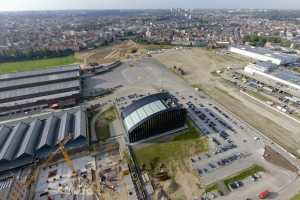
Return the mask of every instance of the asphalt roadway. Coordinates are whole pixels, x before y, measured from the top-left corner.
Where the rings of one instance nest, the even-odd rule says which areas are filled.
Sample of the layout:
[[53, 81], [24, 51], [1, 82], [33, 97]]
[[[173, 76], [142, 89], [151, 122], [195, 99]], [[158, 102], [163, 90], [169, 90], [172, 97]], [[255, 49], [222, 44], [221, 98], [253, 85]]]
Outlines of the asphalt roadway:
[[[250, 184], [241, 189], [236, 192], [232, 192], [228, 195], [219, 199], [230, 199], [257, 198], [257, 194], [264, 188], [274, 192], [272, 199], [278, 199], [283, 200], [297, 193], [300, 187], [300, 181], [297, 175], [266, 162], [262, 157], [264, 146], [269, 145], [297, 166], [300, 166], [299, 161], [288, 152], [248, 124], [239, 119], [237, 116], [227, 110], [216, 102], [200, 91], [196, 91], [181, 78], [152, 58], [146, 58], [135, 62], [134, 67], [130, 67], [131, 61], [124, 62], [121, 66], [106, 74], [93, 77], [91, 82], [86, 84], [91, 88], [97, 88], [106, 86], [110, 87], [118, 85], [124, 85], [112, 94], [102, 98], [87, 102], [86, 103], [87, 106], [106, 102], [112, 104], [116, 98], [125, 97], [133, 93], [144, 94], [159, 92], [162, 88], [168, 91], [180, 100], [183, 104], [189, 101], [195, 101], [195, 105], [201, 104], [213, 110], [212, 106], [216, 106], [230, 117], [231, 121], [223, 117], [222, 119], [233, 126], [237, 133], [230, 137], [239, 147], [239, 152], [249, 152], [252, 156], [231, 165], [225, 168], [210, 174], [207, 178], [208, 182], [212, 182], [221, 178], [228, 174], [233, 173], [242, 168], [250, 166], [252, 164], [259, 164], [266, 168], [268, 172], [259, 184]], [[253, 138], [260, 138], [259, 142]], [[223, 176], [220, 175], [226, 172]], [[217, 115], [221, 117], [222, 114]]]
[[[233, 126], [238, 134], [231, 133], [231, 139], [237, 144], [239, 152], [247, 152], [252, 153], [250, 157], [246, 158], [245, 162], [242, 160], [216, 172], [212, 173], [207, 178], [208, 182], [212, 180], [218, 180], [224, 172], [230, 174], [230, 172], [234, 173], [239, 168], [249, 166], [244, 163], [255, 163], [264, 166], [268, 172], [259, 184], [250, 184], [242, 188], [236, 192], [232, 192], [228, 195], [219, 199], [243, 199], [248, 198], [257, 199], [257, 194], [263, 188], [272, 190], [273, 194], [272, 199], [284, 200], [289, 198], [299, 192], [300, 184], [300, 180], [298, 176], [267, 162], [262, 158], [263, 148], [266, 144], [270, 146], [280, 153], [299, 168], [300, 164], [298, 160], [278, 145], [248, 124], [238, 118], [235, 114], [230, 112], [216, 102], [200, 91], [197, 91], [184, 80], [175, 74], [157, 61], [151, 58], [143, 58], [143, 59], [131, 61], [132, 60], [125, 61], [122, 65], [110, 72], [87, 78], [84, 84], [84, 89], [91, 90], [102, 88], [111, 88], [120, 85], [124, 86], [116, 90], [113, 94], [100, 98], [89, 101], [85, 101], [81, 106], [89, 107], [93, 105], [113, 105], [116, 98], [126, 97], [130, 94], [138, 93], [139, 94], [146, 94], [158, 92], [162, 89], [167, 90], [176, 97], [184, 104], [188, 101], [194, 101], [194, 105], [202, 104], [212, 110], [212, 106], [217, 106], [220, 110], [228, 115], [231, 120], [226, 119], [219, 115], [222, 119]], [[202, 122], [195, 120], [200, 126], [205, 126]], [[255, 140], [256, 136], [261, 139], [259, 141]], [[129, 66], [134, 63], [133, 67]]]

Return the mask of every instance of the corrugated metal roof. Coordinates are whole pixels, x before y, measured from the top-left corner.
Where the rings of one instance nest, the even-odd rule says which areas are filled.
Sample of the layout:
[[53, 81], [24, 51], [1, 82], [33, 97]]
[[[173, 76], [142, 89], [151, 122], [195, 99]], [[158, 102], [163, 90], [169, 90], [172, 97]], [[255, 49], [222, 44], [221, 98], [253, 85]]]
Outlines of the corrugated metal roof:
[[64, 139], [70, 132], [72, 116], [70, 113], [66, 113], [62, 116], [59, 130], [56, 143], [58, 144], [59, 143], [64, 140]]
[[28, 125], [22, 122], [21, 122], [14, 128], [12, 132], [9, 136], [2, 149], [0, 155], [0, 160], [5, 160], [9, 161], [13, 159], [16, 152], [20, 146], [20, 144], [28, 127]]
[[74, 138], [72, 139], [76, 139], [82, 136], [85, 137], [86, 137], [86, 117], [85, 112], [81, 111], [79, 111], [75, 113], [75, 123]]
[[80, 93], [79, 89], [74, 91], [67, 92], [56, 94], [50, 95], [38, 97], [26, 99], [19, 100], [15, 101], [11, 101], [4, 103], [0, 103], [0, 108], [3, 107], [15, 106], [20, 105], [31, 103], [37, 102], [43, 100], [48, 100], [55, 99], [63, 97], [68, 97], [74, 95], [79, 95]]
[[238, 48], [238, 49], [246, 51], [251, 52], [262, 55], [269, 57], [270, 57], [281, 60], [284, 63], [294, 62], [298, 60], [299, 58], [297, 55], [284, 53], [271, 50], [271, 49], [261, 47], [257, 47], [245, 45], [234, 45], [233, 48]]
[[37, 70], [25, 72], [21, 72], [5, 74], [1, 74], [0, 77], [0, 81], [8, 79], [15, 79], [27, 77], [39, 76], [45, 74], [59, 73], [64, 72], [78, 70], [80, 69], [80, 65], [76, 64], [72, 65], [70, 65], [58, 67], [41, 70]]
[[34, 155], [35, 147], [36, 144], [40, 137], [41, 131], [40, 133], [43, 123], [41, 120], [36, 119], [36, 120], [31, 123], [29, 128], [26, 133], [24, 137], [18, 152], [15, 157], [16, 158], [18, 158], [25, 154], [28, 155]]
[[37, 149], [40, 149], [46, 146], [51, 146], [55, 145], [53, 143], [55, 139], [56, 135], [56, 131], [59, 120], [57, 117], [55, 117], [53, 116], [46, 120], [45, 124], [40, 141], [37, 147]]
[[144, 105], [133, 112], [126, 117], [125, 116], [124, 123], [127, 130], [127, 131], [146, 118], [150, 116], [163, 110], [167, 109], [167, 107], [159, 100], [157, 100], [148, 104]]
[[71, 88], [80, 87], [80, 83], [77, 79], [73, 81], [64, 82], [60, 83], [56, 83], [45, 85], [32, 87], [19, 89], [12, 90], [8, 91], [4, 91], [0, 92], [0, 100], [10, 99], [10, 98], [26, 96], [27, 95], [36, 95], [40, 93], [42, 93], [60, 90], [65, 90], [69, 88]]
[[44, 75], [36, 77], [32, 77], [20, 79], [3, 81], [0, 81], [0, 89], [10, 88], [13, 87], [26, 85], [33, 84], [39, 85], [39, 83], [43, 83], [51, 81], [57, 81], [62, 80], [79, 77], [79, 71], [70, 71], [72, 72], [60, 73], [61, 74]]
[[[63, 113], [56, 113], [48, 118], [35, 119], [34, 121], [30, 122], [19, 122], [15, 127], [9, 127], [4, 125], [0, 127], [0, 163], [12, 163], [12, 166], [16, 166], [14, 164], [22, 158], [28, 158], [30, 163], [32, 160], [32, 156], [39, 156], [41, 152], [41, 154], [45, 155], [44, 152], [51, 152], [52, 148], [60, 141], [64, 139], [69, 132], [73, 136], [69, 142], [75, 144], [77, 144], [79, 137], [81, 143], [86, 137], [86, 115], [84, 111], [78, 110], [73, 110]], [[0, 170], [3, 170], [3, 166], [4, 165], [0, 166]]]
[[10, 132], [11, 132], [11, 128], [10, 128], [6, 126], [1, 126], [0, 129], [0, 152], [4, 144], [7, 139]]

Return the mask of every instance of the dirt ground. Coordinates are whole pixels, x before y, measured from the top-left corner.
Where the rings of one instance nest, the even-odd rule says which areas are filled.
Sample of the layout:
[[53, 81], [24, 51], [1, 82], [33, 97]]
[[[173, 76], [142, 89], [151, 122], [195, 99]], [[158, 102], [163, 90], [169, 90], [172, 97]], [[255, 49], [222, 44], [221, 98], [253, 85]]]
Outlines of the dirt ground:
[[[199, 137], [199, 132], [193, 125], [189, 125], [190, 128], [185, 131], [180, 132], [153, 140], [143, 144], [140, 144], [134, 147], [136, 157], [140, 163], [150, 176], [154, 183], [156, 192], [153, 199], [157, 199], [160, 190], [157, 188], [163, 188], [163, 191], [172, 199], [194, 199], [197, 197], [201, 196], [204, 191], [201, 187], [201, 181], [196, 171], [193, 169], [190, 157], [199, 153], [206, 152], [208, 148], [208, 144], [206, 138], [202, 137]], [[155, 173], [166, 171], [170, 179], [163, 181], [156, 176]]]
[[296, 155], [300, 145], [300, 131], [300, 125], [299, 124], [288, 119], [284, 116], [277, 112], [268, 110], [265, 106], [254, 102], [248, 97], [242, 95], [239, 90], [222, 82], [221, 78], [211, 73], [217, 70], [221, 70], [229, 66], [233, 68], [246, 66], [245, 65], [251, 61], [233, 54], [226, 54], [219, 51], [209, 50], [197, 48], [188, 49], [172, 51], [152, 56], [169, 68], [173, 68], [174, 65], [183, 69], [187, 73], [182, 77], [192, 85], [196, 85], [211, 97], [230, 111], [257, 129], [276, 142], [280, 144], [292, 153]]
[[86, 51], [80, 52], [75, 54], [75, 57], [81, 60], [83, 60], [82, 69], [90, 63], [92, 63], [105, 64], [115, 62], [115, 61], [129, 58], [130, 56], [137, 55], [142, 55], [144, 52], [143, 47], [142, 49], [139, 45], [132, 41], [127, 41], [120, 44], [117, 44], [105, 47], [101, 47], [90, 51]]
[[278, 166], [286, 169], [296, 173], [298, 172], [298, 168], [292, 164], [285, 158], [280, 154], [272, 149], [271, 147], [267, 146], [265, 148], [264, 156], [265, 160], [266, 160]]
[[[204, 191], [204, 190], [201, 186], [201, 184], [199, 178], [196, 174], [196, 172], [192, 170], [192, 166], [190, 166], [186, 163], [185, 165], [179, 164], [174, 162], [172, 166], [172, 174], [170, 174], [172, 178], [168, 180], [159, 183], [170, 199], [193, 199], [202, 195]], [[153, 198], [156, 199], [158, 198]]]
[[215, 78], [211, 73], [217, 70], [220, 70], [230, 65], [235, 65], [239, 66], [248, 63], [248, 60], [240, 58], [236, 56], [227, 54], [222, 54], [221, 52], [217, 52], [212, 50], [208, 50], [201, 48], [195, 48], [191, 49], [187, 49], [174, 51], [170, 51], [165, 53], [153, 55], [153, 57], [171, 69], [174, 65], [183, 69], [187, 74], [183, 77], [186, 79], [192, 84], [210, 85]]

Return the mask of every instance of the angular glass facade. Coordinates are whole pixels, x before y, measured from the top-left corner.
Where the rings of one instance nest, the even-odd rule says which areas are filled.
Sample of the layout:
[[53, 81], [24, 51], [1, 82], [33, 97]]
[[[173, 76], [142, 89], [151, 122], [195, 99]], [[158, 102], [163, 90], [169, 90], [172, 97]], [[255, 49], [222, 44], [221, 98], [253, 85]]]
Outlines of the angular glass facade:
[[127, 136], [130, 143], [132, 143], [155, 136], [184, 126], [186, 119], [186, 110], [180, 107], [172, 101], [172, 97], [167, 93], [158, 93], [160, 94], [151, 95], [137, 101], [127, 107], [122, 113], [123, 123], [125, 128], [127, 132]]

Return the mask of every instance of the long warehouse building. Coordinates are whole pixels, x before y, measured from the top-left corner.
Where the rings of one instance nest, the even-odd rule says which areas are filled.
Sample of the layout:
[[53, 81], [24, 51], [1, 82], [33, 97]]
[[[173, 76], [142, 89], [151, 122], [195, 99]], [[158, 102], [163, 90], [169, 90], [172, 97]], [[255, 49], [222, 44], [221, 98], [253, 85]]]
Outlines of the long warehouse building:
[[242, 74], [248, 77], [263, 83], [274, 88], [287, 93], [298, 98], [300, 98], [300, 76], [296, 73], [285, 68], [274, 65], [273, 66], [268, 63], [258, 63], [254, 64], [250, 63], [252, 64], [247, 65], [242, 72]]
[[299, 57], [295, 55], [284, 53], [273, 51], [269, 49], [260, 47], [236, 45], [237, 46], [233, 46], [229, 47], [229, 51], [235, 53], [257, 60], [265, 62], [272, 62], [273, 64], [280, 65], [285, 65], [294, 63], [299, 61]]
[[44, 158], [57, 148], [57, 145], [67, 137], [71, 138], [68, 142], [65, 147], [69, 149], [74, 149], [84, 147], [88, 144], [87, 135], [87, 128], [86, 115], [85, 111], [79, 110], [72, 111], [48, 116], [45, 118], [38, 118], [29, 122], [21, 121], [13, 125], [4, 124], [0, 125], [0, 171], [8, 170], [26, 165], [31, 163], [38, 158]]
[[7, 74], [0, 74], [0, 116], [39, 109], [48, 108], [55, 104], [60, 105], [75, 105], [79, 101], [81, 92], [80, 69], [78, 64], [59, 67], [43, 70], [39, 70], [28, 72], [23, 72]]
[[122, 111], [122, 117], [124, 126], [127, 132], [127, 137], [129, 142], [132, 143], [149, 138], [170, 131], [183, 127], [184, 127], [186, 119], [186, 110], [180, 107], [176, 102], [172, 100], [171, 96], [167, 93], [160, 93], [158, 94], [150, 95], [134, 102]]

